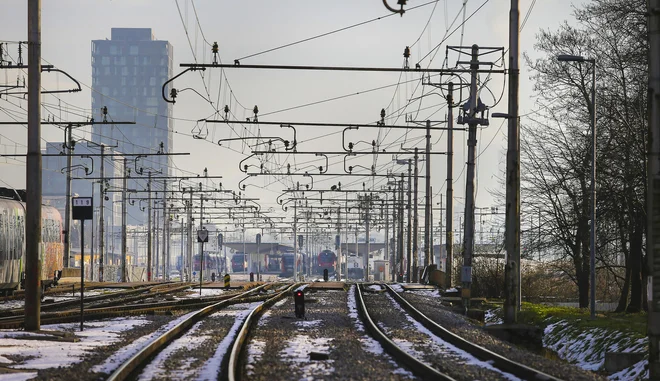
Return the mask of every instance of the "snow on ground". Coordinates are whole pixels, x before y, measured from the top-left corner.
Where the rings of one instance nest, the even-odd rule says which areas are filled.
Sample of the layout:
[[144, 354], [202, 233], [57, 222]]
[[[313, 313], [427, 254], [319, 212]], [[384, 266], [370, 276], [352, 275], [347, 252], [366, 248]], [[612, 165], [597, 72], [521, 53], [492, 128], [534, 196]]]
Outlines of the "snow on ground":
[[390, 286], [395, 292], [399, 292], [399, 293], [404, 291], [402, 285], [397, 283], [398, 284], [391, 284]]
[[247, 348], [247, 364], [246, 362], [247, 375], [250, 376], [254, 374], [254, 367], [257, 362], [260, 361], [263, 355], [265, 346], [266, 346], [266, 342], [252, 339]]
[[369, 285], [368, 288], [369, 290], [376, 291], [380, 291], [383, 289], [378, 285]]
[[196, 313], [196, 310], [187, 314], [183, 315], [164, 326], [161, 327], [156, 331], [148, 335], [140, 337], [132, 342], [132, 343], [122, 348], [109, 357], [101, 364], [97, 365], [92, 368], [92, 371], [96, 372], [111, 373], [119, 366], [128, 359], [140, 350], [155, 340], [165, 332], [188, 318], [192, 314]]
[[24, 300], [8, 300], [0, 302], [0, 310], [8, 310], [13, 309], [24, 308]]
[[299, 327], [304, 328], [310, 328], [317, 327], [322, 325], [322, 320], [311, 320], [309, 321], [305, 320], [301, 320], [299, 321], [295, 321], [294, 324]]
[[[598, 370], [603, 367], [606, 352], [648, 352], [648, 338], [635, 338], [626, 333], [610, 331], [602, 328], [586, 329], [570, 325], [567, 321], [559, 321], [549, 324], [545, 329], [543, 339], [543, 346], [555, 352], [561, 358], [586, 370]], [[612, 380], [628, 380], [648, 377], [648, 369], [644, 369], [648, 363], [648, 358], [630, 367], [608, 377]]]
[[261, 304], [263, 302], [256, 302], [248, 304], [237, 304], [232, 307], [235, 308], [240, 308], [240, 310], [223, 310], [211, 315], [215, 317], [220, 316], [234, 316], [235, 320], [233, 325], [218, 346], [214, 354], [203, 366], [198, 376], [197, 380], [215, 380], [220, 372], [223, 358], [228, 351], [242, 324], [251, 311]]
[[195, 289], [188, 290], [184, 295], [175, 295], [174, 298], [177, 299], [190, 299], [204, 297], [209, 297], [222, 295], [225, 291], [224, 289], [214, 288], [202, 288], [201, 296], [199, 288]]
[[[375, 355], [379, 355], [386, 359], [389, 363], [393, 365], [395, 369], [392, 373], [396, 374], [400, 374], [410, 378], [414, 378], [413, 374], [405, 369], [398, 366], [389, 355], [385, 353], [383, 348], [380, 343], [368, 335], [363, 334], [360, 341], [364, 350]], [[347, 299], [347, 303], [349, 311], [349, 316], [353, 321], [355, 326], [358, 331], [364, 333], [365, 329], [363, 324], [360, 319], [355, 298], [355, 285], [352, 285], [348, 292]]]
[[437, 290], [415, 290], [412, 292], [416, 295], [418, 295], [430, 298], [440, 298], [441, 296], [440, 292], [436, 289]]
[[[81, 340], [77, 342], [69, 342], [45, 340], [25, 340], [21, 337], [32, 336], [44, 336], [44, 334], [21, 331], [0, 330], [0, 337], [3, 337], [0, 349], [0, 361], [6, 366], [16, 369], [42, 369], [62, 367], [66, 367], [82, 361], [84, 355], [98, 347], [110, 345], [118, 340], [121, 332], [149, 323], [148, 320], [136, 318], [119, 318], [110, 320], [84, 323], [84, 331], [79, 332], [79, 323], [74, 323], [47, 325], [42, 325], [41, 329], [45, 331], [71, 331]], [[12, 374], [3, 374], [0, 379], [5, 380], [27, 380], [37, 375], [33, 372]], [[6, 358], [7, 355], [18, 355], [30, 358], [21, 364], [12, 365], [13, 362]]]
[[280, 353], [282, 357], [282, 361], [288, 362], [297, 369], [302, 370], [304, 380], [311, 379], [317, 379], [330, 376], [334, 373], [334, 360], [316, 361], [309, 361], [309, 356], [310, 352], [329, 352], [330, 345], [333, 339], [320, 337], [312, 338], [306, 335], [297, 335], [292, 338], [287, 340], [285, 348]]
[[498, 316], [496, 312], [502, 308], [497, 308], [495, 309], [490, 309], [485, 311], [485, 315], [484, 320], [486, 326], [493, 325], [502, 324], [503, 320]]
[[285, 298], [277, 302], [270, 308], [265, 311], [261, 316], [257, 324], [258, 326], [262, 326], [267, 323], [267, 322], [270, 318], [271, 312], [271, 310], [282, 305], [286, 303], [288, 299], [286, 298]]
[[[432, 349], [430, 353], [438, 354], [443, 352], [449, 356], [461, 358], [464, 364], [478, 366], [499, 373], [509, 380], [516, 381], [521, 380], [517, 377], [492, 366], [490, 362], [480, 360], [467, 352], [454, 346], [437, 336], [412, 317], [388, 294], [387, 296], [394, 307], [399, 310], [414, 327], [416, 331], [426, 334], [433, 340], [427, 343]], [[413, 344], [404, 340], [398, 339], [395, 342], [411, 355], [420, 359], [424, 356], [412, 348]]]
[[29, 380], [38, 376], [38, 373], [34, 372], [31, 372], [27, 373], [16, 373], [0, 374], [0, 380], [5, 381], [25, 381]]
[[[174, 370], [166, 368], [164, 364], [167, 360], [174, 352], [184, 348], [199, 346], [205, 341], [211, 338], [209, 335], [202, 335], [198, 334], [199, 328], [202, 322], [200, 321], [181, 337], [177, 339], [160, 352], [152, 362], [148, 364], [139, 376], [139, 381], [151, 380], [155, 378], [171, 377], [177, 379], [186, 379], [193, 375], [196, 369], [191, 369], [185, 366]], [[186, 362], [183, 364], [190, 364], [190, 362]]]
[[[55, 295], [48, 295], [44, 296], [44, 300], [51, 300], [54, 302], [58, 302], [72, 300], [80, 300], [80, 293], [78, 292], [72, 293], [62, 292]], [[0, 310], [6, 310], [24, 308], [24, 300], [4, 300], [0, 299]], [[104, 288], [100, 289], [96, 289], [83, 292], [85, 297], [91, 296], [104, 295], [110, 293], [121, 291], [125, 291], [123, 289]]]

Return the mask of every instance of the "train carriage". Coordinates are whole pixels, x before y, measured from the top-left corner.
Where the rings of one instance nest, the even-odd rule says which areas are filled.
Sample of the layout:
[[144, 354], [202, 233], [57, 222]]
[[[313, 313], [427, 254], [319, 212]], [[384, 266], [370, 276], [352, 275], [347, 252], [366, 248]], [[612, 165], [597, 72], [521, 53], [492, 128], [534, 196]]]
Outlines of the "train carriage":
[[[7, 198], [0, 198], [0, 292], [6, 293], [17, 289], [24, 278], [26, 241], [25, 227], [25, 203]], [[49, 206], [42, 206], [42, 238], [40, 250], [40, 258], [42, 266], [41, 278], [46, 284], [51, 283], [56, 279], [56, 271], [61, 270], [63, 266], [62, 218], [58, 210]]]
[[324, 273], [324, 270], [328, 269], [328, 274], [330, 275], [334, 274], [336, 270], [337, 258], [336, 254], [330, 250], [323, 250], [318, 254], [317, 259], [317, 263], [314, 270], [315, 273], [320, 275]]

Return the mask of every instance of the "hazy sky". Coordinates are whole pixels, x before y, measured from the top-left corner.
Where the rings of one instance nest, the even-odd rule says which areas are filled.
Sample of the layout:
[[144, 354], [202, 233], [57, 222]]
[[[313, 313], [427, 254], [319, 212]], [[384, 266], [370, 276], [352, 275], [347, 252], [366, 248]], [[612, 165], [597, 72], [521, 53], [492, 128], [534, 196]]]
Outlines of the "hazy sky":
[[[109, 38], [111, 27], [150, 27], [157, 39], [170, 41], [174, 48], [175, 73], [180, 72], [179, 63], [211, 62], [210, 43], [219, 42], [221, 62], [230, 63], [240, 58], [243, 64], [319, 65], [332, 66], [402, 67], [404, 46], [412, 46], [410, 66], [433, 67], [454, 66], [459, 56], [452, 52], [445, 61], [446, 45], [508, 47], [508, 18], [510, 2], [503, 0], [475, 1], [441, 0], [408, 12], [402, 17], [395, 15], [310, 41], [248, 58], [243, 57], [390, 14], [379, 0], [294, 1], [126, 0], [47, 0], [42, 2], [42, 51], [44, 62], [66, 71], [83, 84], [82, 93], [43, 97], [54, 117], [80, 121], [79, 113], [99, 117], [91, 107], [91, 40]], [[445, 120], [446, 112], [441, 96], [428, 96], [411, 104], [409, 100], [439, 90], [419, 84], [419, 73], [334, 72], [213, 69], [203, 75], [189, 72], [173, 83], [177, 89], [193, 88], [221, 109], [227, 104], [236, 118], [252, 117], [252, 108], [258, 104], [260, 121], [366, 123], [376, 122], [383, 107], [387, 112], [386, 124], [405, 124], [405, 113], [417, 120]], [[177, 169], [199, 173], [207, 166], [210, 175], [222, 175], [224, 187], [238, 190], [238, 182], [246, 176], [238, 170], [238, 162], [249, 155], [250, 149], [239, 141], [220, 148], [216, 140], [254, 133], [291, 138], [291, 130], [275, 126], [233, 125], [233, 132], [226, 124], [198, 124], [194, 121], [214, 115], [213, 106], [192, 91], [184, 91], [174, 106], [175, 130], [174, 151], [192, 153], [175, 159]], [[477, 207], [501, 206], [490, 193], [503, 187], [498, 179], [505, 166], [506, 124], [493, 118], [489, 127], [479, 128], [477, 154]], [[538, 29], [554, 29], [565, 20], [572, 23], [572, 0], [544, 1], [520, 0], [522, 23], [531, 4], [535, 4], [521, 33], [521, 51], [534, 56], [533, 45]], [[356, 143], [356, 150], [369, 150], [371, 141], [377, 139], [381, 148], [389, 151], [423, 146], [423, 132], [392, 130], [363, 129], [346, 133], [347, 140]], [[25, 0], [3, 0], [0, 15], [0, 41], [25, 41], [27, 37], [27, 9]], [[261, 176], [247, 180], [247, 196], [260, 198], [264, 211], [271, 207], [281, 212], [274, 199], [294, 182], [309, 183], [309, 179]], [[341, 151], [341, 128], [297, 127], [298, 151]], [[462, 213], [465, 183], [466, 133], [456, 132], [454, 178], [455, 210]], [[313, 171], [325, 162], [313, 156], [270, 156], [266, 167], [274, 171], [291, 163], [292, 171]], [[507, 98], [502, 75], [493, 74], [487, 84], [488, 91], [482, 91], [482, 100], [496, 112], [507, 112]], [[26, 126], [3, 126], [0, 135], [0, 152], [25, 152]], [[327, 188], [341, 180], [343, 188], [381, 187], [387, 181], [382, 178], [332, 178], [315, 176], [314, 188]], [[25, 168], [22, 160], [1, 160], [0, 177], [4, 186], [25, 187]], [[356, 166], [355, 173], [375, 164], [380, 174], [392, 169], [399, 173], [403, 167], [393, 164], [391, 153], [376, 157], [350, 158], [346, 165]], [[445, 193], [446, 165], [444, 156], [435, 155], [431, 161], [434, 194]], [[521, 59], [521, 115], [534, 110], [528, 70]], [[0, 98], [0, 120], [11, 120], [3, 110], [11, 110], [12, 116], [23, 116], [28, 104], [24, 100]], [[68, 82], [63, 75], [44, 74], [43, 88], [67, 88]], [[42, 126], [43, 141], [62, 141], [63, 131], [53, 126]], [[434, 151], [446, 151], [446, 135], [434, 131], [432, 138]], [[22, 73], [0, 69], [0, 83], [13, 83]], [[331, 156], [331, 173], [343, 172], [343, 156]], [[409, 0], [407, 9], [426, 3], [420, 0]], [[484, 61], [498, 61], [501, 55], [481, 56]], [[207, 139], [192, 139], [196, 127]], [[8, 52], [16, 59], [15, 44]], [[258, 158], [247, 162], [259, 166]], [[471, 16], [461, 29], [462, 20]]]

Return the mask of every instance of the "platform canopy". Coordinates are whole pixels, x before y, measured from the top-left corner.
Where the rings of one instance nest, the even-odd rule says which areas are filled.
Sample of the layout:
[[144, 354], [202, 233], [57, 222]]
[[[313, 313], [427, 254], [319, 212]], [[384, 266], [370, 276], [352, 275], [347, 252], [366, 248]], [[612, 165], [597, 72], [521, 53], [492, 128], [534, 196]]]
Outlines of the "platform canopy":
[[248, 254], [281, 254], [287, 252], [293, 252], [294, 249], [293, 246], [288, 245], [284, 245], [277, 243], [272, 243], [262, 242], [258, 248], [256, 242], [225, 242], [224, 245], [232, 249], [237, 252], [243, 252], [244, 249]]

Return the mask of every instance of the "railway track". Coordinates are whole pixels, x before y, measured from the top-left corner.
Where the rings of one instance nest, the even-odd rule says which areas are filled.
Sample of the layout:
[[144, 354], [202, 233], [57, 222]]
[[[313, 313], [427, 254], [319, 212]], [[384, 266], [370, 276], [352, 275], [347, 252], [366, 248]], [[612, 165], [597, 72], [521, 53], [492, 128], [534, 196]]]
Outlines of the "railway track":
[[[229, 306], [241, 303], [263, 301], [251, 309], [245, 320], [241, 325], [239, 333], [226, 357], [235, 359], [234, 371], [238, 365], [237, 360], [244, 346], [245, 339], [250, 325], [259, 315], [261, 311], [285, 296], [295, 286], [291, 285], [283, 290], [279, 290], [272, 294], [255, 297], [251, 295], [267, 286], [263, 285], [239, 294], [222, 301], [207, 306], [191, 314], [187, 318], [152, 341], [140, 350], [121, 365], [109, 376], [108, 380], [115, 381], [130, 379], [138, 376], [138, 372], [148, 366], [149, 362], [159, 353], [165, 350], [167, 346], [172, 344], [174, 340], [184, 335], [200, 322], [205, 319], [209, 318], [212, 314]], [[219, 379], [228, 379], [228, 370], [223, 366], [224, 377]]]
[[[427, 329], [428, 342], [444, 342], [443, 347], [450, 348], [456, 348], [469, 354], [482, 361], [487, 369], [499, 372], [502, 378], [507, 378], [511, 376], [527, 380], [559, 380], [557, 378], [519, 363], [510, 360], [500, 355], [466, 340], [448, 331], [431, 320], [404, 299], [388, 285], [379, 285], [386, 290], [395, 308], [400, 309], [402, 314], [405, 314], [408, 321], [413, 321]], [[377, 324], [369, 312], [363, 293], [363, 286], [357, 285], [355, 289], [358, 310], [368, 330], [391, 355], [404, 364], [417, 376], [423, 379], [446, 380], [453, 380], [458, 378], [455, 372], [450, 372], [452, 367], [442, 366], [436, 363], [432, 357], [438, 354], [425, 354], [417, 353], [409, 348], [405, 349], [388, 336], [386, 324]]]
[[[143, 292], [151, 290], [151, 288], [135, 290], [122, 295], [134, 295], [138, 290], [142, 295], [123, 298], [117, 293], [113, 294], [111, 299], [119, 298], [120, 299], [85, 307], [84, 316], [86, 321], [130, 315], [141, 315], [155, 313], [164, 313], [174, 310], [190, 310], [205, 307], [234, 297], [242, 293], [235, 292], [217, 296], [191, 299], [183, 299], [171, 301], [144, 303], [146, 298], [153, 298], [157, 296], [183, 290], [190, 288], [190, 284], [184, 285], [177, 284], [175, 287], [161, 288], [154, 292], [147, 294]], [[54, 324], [76, 322], [80, 320], [80, 309], [74, 308], [69, 310], [45, 312], [40, 317], [42, 324]], [[21, 316], [16, 315], [0, 317], [0, 329], [13, 329], [22, 328], [24, 324], [23, 310], [21, 309]], [[57, 307], [76, 306], [80, 304], [79, 300], [61, 302], [63, 303]], [[262, 289], [267, 289], [273, 285], [263, 285]], [[102, 299], [94, 298], [91, 302], [96, 302]]]

